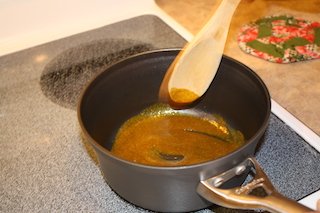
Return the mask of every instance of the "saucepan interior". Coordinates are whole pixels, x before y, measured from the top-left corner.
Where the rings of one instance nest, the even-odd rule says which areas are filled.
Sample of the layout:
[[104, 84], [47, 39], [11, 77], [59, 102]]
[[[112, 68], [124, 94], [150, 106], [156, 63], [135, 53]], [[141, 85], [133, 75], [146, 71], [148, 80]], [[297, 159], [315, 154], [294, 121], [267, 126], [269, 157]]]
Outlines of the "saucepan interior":
[[[123, 122], [135, 115], [144, 109], [158, 102], [158, 96], [159, 88], [166, 70], [168, 66], [179, 50], [173, 51], [162, 51], [139, 55], [138, 62], [136, 57], [128, 59], [112, 67], [97, 77], [89, 86], [86, 90], [83, 96], [80, 107], [80, 113], [82, 124], [89, 135], [96, 142], [108, 150], [112, 147], [115, 134]], [[247, 72], [248, 68], [230, 58], [224, 56], [218, 72], [212, 84], [207, 92], [200, 101], [195, 104], [192, 109], [198, 111], [202, 111], [211, 114], [219, 114], [233, 127], [242, 131], [247, 140], [256, 136], [259, 131], [265, 124], [270, 112], [269, 109], [270, 102], [268, 97], [268, 93], [262, 82], [257, 82], [257, 76], [252, 72]]]
[[232, 127], [241, 131], [247, 140], [246, 145], [232, 153], [220, 159], [196, 165], [180, 167], [164, 168], [140, 165], [125, 161], [113, 156], [110, 152], [116, 134], [119, 128], [126, 120], [152, 105], [158, 103], [158, 93], [161, 82], [168, 67], [180, 50], [163, 50], [150, 52], [131, 57], [112, 66], [96, 77], [88, 86], [83, 93], [78, 109], [78, 115], [81, 127], [97, 152], [101, 168], [109, 185], [126, 200], [142, 207], [158, 211], [192, 211], [211, 205], [196, 193], [196, 187], [199, 181], [210, 176], [231, 168], [253, 154], [256, 147], [267, 126], [270, 113], [270, 98], [266, 87], [259, 77], [247, 67], [228, 57], [224, 56], [216, 76], [213, 82], [203, 97], [191, 107], [193, 111], [221, 115]]

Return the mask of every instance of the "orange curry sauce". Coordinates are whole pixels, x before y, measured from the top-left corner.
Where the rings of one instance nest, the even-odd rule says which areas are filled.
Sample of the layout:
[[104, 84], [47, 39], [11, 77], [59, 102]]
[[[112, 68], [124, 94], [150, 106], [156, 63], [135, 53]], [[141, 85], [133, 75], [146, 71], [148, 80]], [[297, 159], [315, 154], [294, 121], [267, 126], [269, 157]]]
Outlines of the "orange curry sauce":
[[146, 114], [143, 113], [130, 119], [120, 128], [111, 151], [115, 155], [126, 160], [141, 164], [156, 166], [178, 166], [195, 164], [215, 159], [223, 156], [237, 149], [245, 143], [243, 134], [239, 131], [234, 130], [227, 126], [223, 119], [211, 120], [193, 115], [179, 113], [167, 114], [158, 113]]

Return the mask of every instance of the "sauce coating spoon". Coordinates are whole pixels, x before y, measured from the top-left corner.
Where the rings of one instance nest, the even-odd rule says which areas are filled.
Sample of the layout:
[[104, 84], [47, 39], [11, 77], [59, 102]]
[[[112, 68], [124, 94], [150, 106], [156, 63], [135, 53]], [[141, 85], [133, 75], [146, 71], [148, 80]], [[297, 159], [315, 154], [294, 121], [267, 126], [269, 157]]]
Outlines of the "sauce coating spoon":
[[229, 29], [229, 27], [233, 14], [241, 0], [222, 0], [222, 1], [218, 8], [214, 14], [196, 36], [182, 49], [168, 69], [160, 87], [159, 97], [161, 101], [169, 102], [173, 108], [186, 108], [187, 106], [195, 101], [205, 93], [216, 74], [221, 60]]

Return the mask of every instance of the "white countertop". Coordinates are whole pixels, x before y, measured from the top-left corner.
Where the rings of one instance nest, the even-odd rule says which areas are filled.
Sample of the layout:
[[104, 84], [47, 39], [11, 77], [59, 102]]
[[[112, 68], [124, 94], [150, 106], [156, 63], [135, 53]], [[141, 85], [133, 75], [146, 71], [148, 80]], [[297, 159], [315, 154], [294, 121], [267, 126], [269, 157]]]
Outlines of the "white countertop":
[[[50, 41], [78, 33], [104, 26], [105, 25], [136, 16], [146, 14], [164, 15], [166, 20], [171, 18], [166, 16], [156, 5], [152, 0], [139, 0], [135, 1], [129, 0], [83, 0], [79, 1], [73, 0], [64, 1], [60, 0], [48, 0], [44, 1], [38, 0], [0, 0], [0, 24], [1, 28], [0, 39], [0, 56]], [[175, 25], [175, 29], [183, 30], [185, 35], [190, 34], [172, 20], [169, 21]]]

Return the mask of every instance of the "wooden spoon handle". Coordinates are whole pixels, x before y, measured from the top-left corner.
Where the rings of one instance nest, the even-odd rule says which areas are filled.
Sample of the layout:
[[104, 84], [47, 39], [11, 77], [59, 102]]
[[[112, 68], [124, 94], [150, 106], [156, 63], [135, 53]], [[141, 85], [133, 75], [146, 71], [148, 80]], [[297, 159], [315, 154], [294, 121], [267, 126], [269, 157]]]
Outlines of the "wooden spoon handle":
[[[230, 23], [234, 12], [240, 0], [223, 0], [219, 7], [215, 13], [200, 32], [194, 37], [190, 43], [188, 43], [175, 59], [169, 68], [162, 83], [160, 90], [160, 98], [166, 97], [166, 93], [173, 102], [180, 102], [183, 104], [184, 97], [178, 97], [176, 98], [171, 96], [170, 92], [173, 88], [190, 91], [195, 94], [194, 99], [196, 99], [204, 94], [213, 80], [220, 63], [228, 33]], [[194, 101], [189, 99], [184, 102], [188, 103]]]

